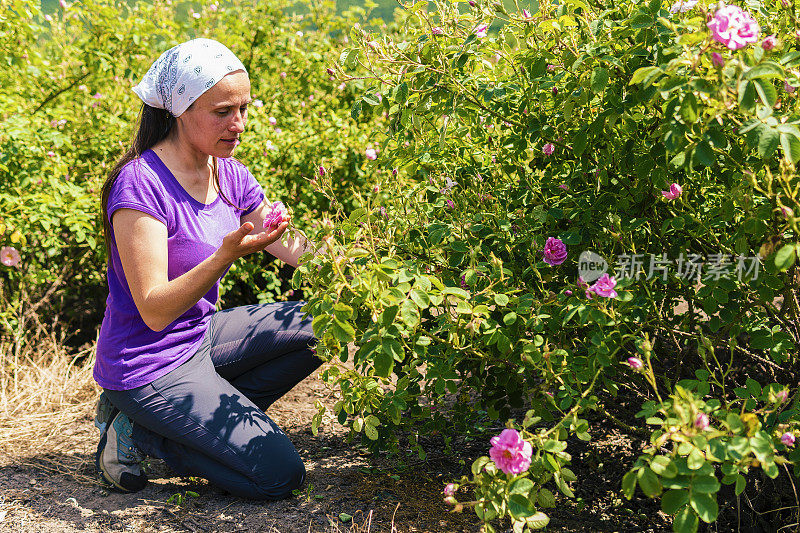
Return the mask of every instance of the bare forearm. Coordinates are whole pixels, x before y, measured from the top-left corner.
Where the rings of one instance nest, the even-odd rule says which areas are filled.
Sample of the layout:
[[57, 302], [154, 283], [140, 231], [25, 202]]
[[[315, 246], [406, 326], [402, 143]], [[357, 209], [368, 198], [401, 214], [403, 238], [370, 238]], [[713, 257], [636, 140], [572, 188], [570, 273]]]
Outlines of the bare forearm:
[[184, 274], [166, 283], [152, 288], [146, 296], [139, 309], [143, 319], [148, 326], [155, 331], [161, 331], [193, 306], [212, 288], [232, 262], [225, 258], [217, 251], [202, 262]]

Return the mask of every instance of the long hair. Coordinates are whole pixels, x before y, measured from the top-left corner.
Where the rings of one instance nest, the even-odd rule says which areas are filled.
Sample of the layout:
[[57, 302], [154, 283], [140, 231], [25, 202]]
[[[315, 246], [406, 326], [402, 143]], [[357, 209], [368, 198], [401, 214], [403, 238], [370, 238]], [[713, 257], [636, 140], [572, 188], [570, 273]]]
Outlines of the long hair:
[[[126, 152], [116, 164], [108, 175], [101, 189], [101, 203], [103, 222], [104, 237], [107, 256], [111, 258], [112, 230], [107, 211], [108, 201], [112, 187], [124, 166], [138, 158], [146, 151], [165, 139], [170, 133], [175, 125], [176, 119], [169, 111], [152, 107], [144, 103], [139, 116], [137, 130], [133, 142]], [[217, 157], [212, 157], [212, 172], [216, 189], [226, 203], [239, 210], [244, 210], [232, 204], [222, 191], [220, 186]]]

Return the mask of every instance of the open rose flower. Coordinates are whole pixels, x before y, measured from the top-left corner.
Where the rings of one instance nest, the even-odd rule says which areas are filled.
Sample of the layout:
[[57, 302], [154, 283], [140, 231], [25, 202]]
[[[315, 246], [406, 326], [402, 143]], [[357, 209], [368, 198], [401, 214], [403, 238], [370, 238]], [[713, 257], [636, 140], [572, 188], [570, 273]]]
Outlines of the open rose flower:
[[715, 11], [713, 17], [707, 24], [708, 28], [712, 31], [712, 35], [713, 39], [733, 50], [739, 49], [751, 43], [757, 42], [760, 34], [760, 25], [753, 19], [749, 13], [734, 5], [725, 5]]
[[458, 487], [456, 484], [452, 483], [448, 483], [444, 488], [444, 492], [445, 496], [452, 497], [455, 493]]
[[376, 160], [377, 158], [377, 153], [375, 149], [373, 148], [369, 148], [365, 150], [365, 154], [368, 160]]
[[1, 248], [0, 249], [0, 262], [4, 265], [10, 267], [16, 266], [21, 261], [20, 255], [14, 247], [6, 246]]
[[774, 34], [768, 36], [763, 40], [761, 45], [764, 50], [768, 51], [773, 49], [777, 46], [778, 42], [776, 37]]
[[555, 150], [555, 146], [551, 143], [548, 143], [543, 146], [542, 151], [544, 154], [548, 156], [553, 154]]
[[445, 32], [444, 31], [442, 28], [437, 26], [432, 28], [432, 34], [435, 35], [441, 35]]
[[262, 226], [271, 230], [276, 228], [283, 222], [284, 218], [288, 213], [284, 205], [281, 201], [275, 201], [266, 215]]
[[616, 298], [618, 294], [614, 289], [617, 283], [614, 277], [607, 274], [609, 273], [604, 273], [601, 277], [597, 279], [595, 283], [588, 289], [587, 294], [590, 292], [602, 297], [611, 298]]
[[543, 250], [544, 257], [544, 261], [552, 266], [556, 266], [563, 263], [567, 256], [567, 252], [566, 245], [560, 239], [552, 237], [548, 237]]
[[782, 443], [788, 447], [793, 447], [795, 443], [795, 437], [792, 433], [788, 432], [787, 432], [782, 435], [780, 439]]
[[700, 430], [706, 430], [709, 426], [709, 418], [707, 414], [701, 412], [697, 414], [694, 423], [694, 427]]
[[490, 441], [492, 447], [489, 452], [490, 456], [500, 470], [507, 474], [517, 475], [528, 470], [531, 462], [532, 450], [531, 444], [523, 440], [518, 431], [511, 429], [504, 429], [499, 436], [493, 437]]
[[678, 198], [682, 193], [682, 187], [676, 183], [672, 183], [668, 191], [661, 191], [662, 195], [669, 200], [673, 200]]

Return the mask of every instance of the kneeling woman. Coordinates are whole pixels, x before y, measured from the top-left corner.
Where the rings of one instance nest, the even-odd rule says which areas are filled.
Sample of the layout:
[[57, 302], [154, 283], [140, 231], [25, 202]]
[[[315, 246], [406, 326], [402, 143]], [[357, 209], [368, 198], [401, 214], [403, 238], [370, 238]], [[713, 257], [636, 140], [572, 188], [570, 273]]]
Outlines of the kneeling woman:
[[286, 434], [264, 412], [271, 404], [321, 365], [312, 348], [316, 343], [309, 319], [302, 319], [302, 302], [251, 305], [215, 312], [220, 279], [237, 258], [265, 250], [294, 267], [310, 244], [303, 238], [279, 240], [290, 219], [285, 214], [277, 227], [262, 228], [271, 207], [260, 185], [246, 167], [232, 157], [246, 123], [251, 84], [244, 66], [227, 47], [210, 39], [197, 39], [180, 44], [163, 53], [133, 90], [144, 102], [134, 143], [109, 176], [102, 190], [103, 219], [107, 246], [109, 295], [99, 337], [94, 377], [104, 390], [97, 407], [96, 423], [103, 431], [96, 455], [96, 467], [105, 482], [122, 491], [138, 491], [148, 482], [139, 464], [147, 454], [164, 460], [180, 475], [201, 477], [237, 496], [261, 499], [284, 498], [303, 483], [305, 467]]

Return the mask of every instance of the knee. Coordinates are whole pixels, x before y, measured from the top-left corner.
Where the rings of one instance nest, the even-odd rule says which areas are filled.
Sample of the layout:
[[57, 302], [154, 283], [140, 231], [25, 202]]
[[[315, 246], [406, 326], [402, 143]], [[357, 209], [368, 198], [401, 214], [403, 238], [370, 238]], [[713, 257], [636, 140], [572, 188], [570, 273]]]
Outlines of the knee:
[[286, 498], [292, 495], [292, 491], [302, 486], [306, 475], [305, 467], [299, 456], [295, 454], [293, 458], [281, 461], [280, 464], [272, 463], [259, 470], [254, 481], [253, 493], [248, 497], [259, 500], [277, 500]]

